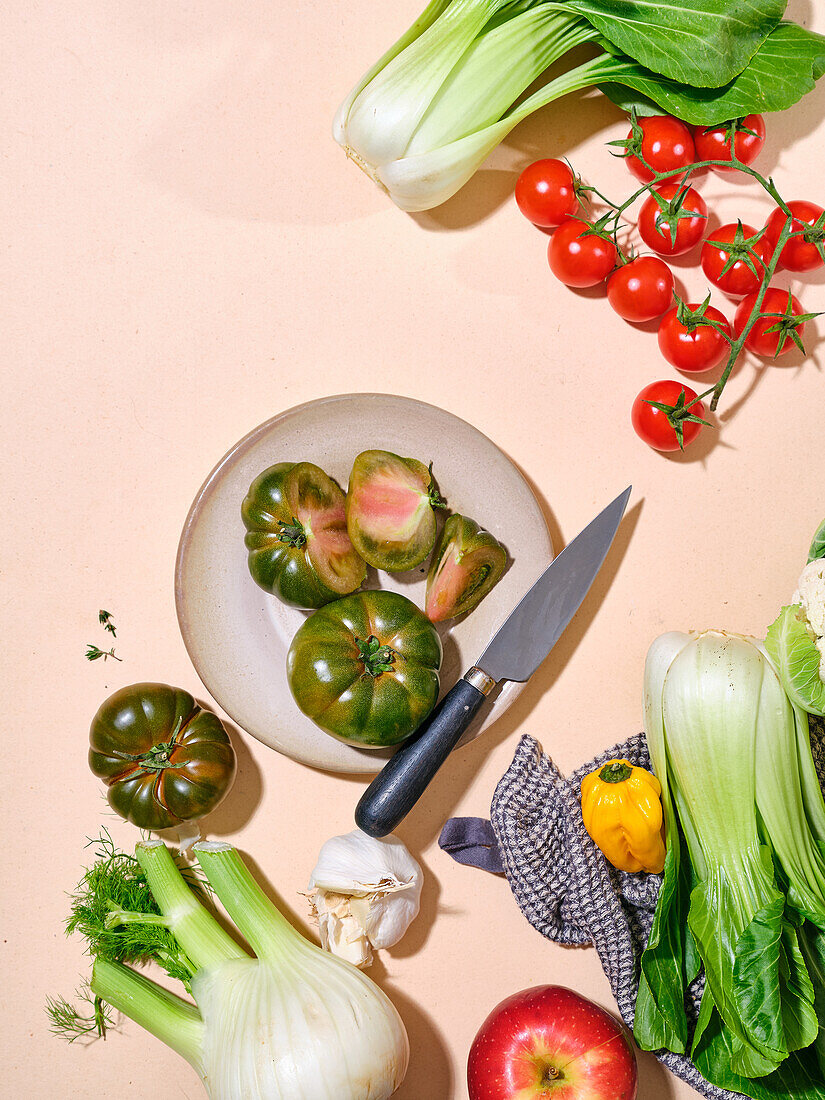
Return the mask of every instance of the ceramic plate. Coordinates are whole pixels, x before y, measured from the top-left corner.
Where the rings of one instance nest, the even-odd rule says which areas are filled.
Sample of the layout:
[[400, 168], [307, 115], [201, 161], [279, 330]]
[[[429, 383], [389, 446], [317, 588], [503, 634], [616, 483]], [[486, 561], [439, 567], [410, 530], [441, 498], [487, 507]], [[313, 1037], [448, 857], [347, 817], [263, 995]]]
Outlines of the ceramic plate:
[[[176, 606], [183, 639], [197, 672], [212, 696], [240, 727], [269, 746], [301, 762], [330, 771], [375, 774], [391, 752], [352, 747], [323, 732], [297, 709], [286, 682], [285, 661], [290, 641], [307, 614], [284, 605], [256, 585], [249, 574], [240, 509], [250, 483], [264, 468], [281, 461], [313, 461], [346, 488], [353, 459], [361, 450], [378, 448], [433, 463], [434, 474], [451, 510], [468, 515], [493, 533], [507, 548], [512, 561], [502, 580], [470, 615], [439, 627], [444, 647], [442, 692], [446, 691], [477, 658], [498, 625], [553, 557], [551, 539], [539, 505], [521, 473], [488, 438], [464, 421], [442, 409], [407, 398], [380, 394], [352, 394], [325, 398], [293, 408], [260, 425], [234, 446], [211, 472], [192, 505], [181, 536], [176, 567]], [[401, 592], [423, 608], [427, 562], [419, 570], [393, 575], [369, 570], [367, 585]], [[505, 682], [492, 708], [486, 708], [465, 736], [465, 742], [487, 728], [502, 715], [524, 685]]]

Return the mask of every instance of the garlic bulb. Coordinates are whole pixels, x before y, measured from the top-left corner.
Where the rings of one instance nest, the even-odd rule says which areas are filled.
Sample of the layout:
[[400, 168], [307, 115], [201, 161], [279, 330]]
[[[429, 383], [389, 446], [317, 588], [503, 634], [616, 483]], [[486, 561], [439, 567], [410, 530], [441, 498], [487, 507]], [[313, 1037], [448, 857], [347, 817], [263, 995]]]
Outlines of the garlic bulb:
[[423, 876], [420, 867], [402, 842], [395, 837], [375, 839], [356, 829], [350, 833], [332, 838], [323, 845], [309, 881], [309, 899], [318, 920], [322, 945], [332, 953], [360, 967], [371, 965], [374, 949], [388, 948], [400, 940], [419, 911]]

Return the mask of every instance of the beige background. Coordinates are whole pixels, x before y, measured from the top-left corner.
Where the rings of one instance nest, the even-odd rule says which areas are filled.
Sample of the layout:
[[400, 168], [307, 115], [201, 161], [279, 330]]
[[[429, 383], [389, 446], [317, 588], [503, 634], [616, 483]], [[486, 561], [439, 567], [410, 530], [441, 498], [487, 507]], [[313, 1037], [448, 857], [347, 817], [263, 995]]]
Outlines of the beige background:
[[[630, 178], [603, 146], [626, 130], [616, 109], [595, 94], [570, 98], [522, 125], [457, 199], [430, 215], [403, 216], [348, 162], [329, 136], [331, 115], [347, 88], [417, 13], [418, 1], [325, 3], [64, 3], [16, 3], [3, 32], [3, 194], [10, 197], [2, 245], [4, 397], [2, 605], [4, 642], [2, 1095], [7, 1097], [194, 1098], [202, 1093], [190, 1068], [132, 1024], [104, 1044], [68, 1047], [49, 1035], [42, 1007], [46, 993], [70, 993], [86, 966], [79, 942], [62, 936], [67, 896], [84, 866], [84, 839], [106, 821], [125, 845], [134, 833], [111, 819], [84, 757], [88, 721], [106, 692], [139, 679], [163, 679], [205, 695], [178, 635], [171, 582], [177, 540], [189, 503], [212, 465], [243, 433], [283, 408], [329, 393], [382, 389], [429, 400], [470, 420], [513, 457], [537, 489], [557, 546], [570, 539], [601, 505], [632, 479], [636, 498], [613, 557], [559, 646], [499, 727], [450, 761], [400, 833], [427, 869], [423, 914], [401, 946], [383, 957], [375, 973], [407, 1020], [413, 1059], [401, 1100], [463, 1099], [466, 1051], [481, 1020], [500, 998], [526, 985], [560, 981], [611, 1007], [610, 991], [593, 951], [558, 949], [528, 927], [501, 879], [455, 865], [436, 846], [440, 825], [451, 814], [484, 814], [521, 732], [533, 733], [567, 770], [639, 727], [642, 662], [651, 639], [664, 629], [714, 626], [761, 633], [792, 589], [809, 536], [825, 510], [820, 351], [766, 369], [745, 362], [725, 395], [724, 429], [682, 458], [666, 459], [637, 442], [627, 421], [632, 397], [647, 381], [666, 375], [653, 335], [621, 323], [598, 293], [574, 293], [553, 282], [544, 259], [546, 240], [517, 214], [510, 197], [517, 169], [539, 155], [569, 155], [580, 172], [614, 195], [626, 194]], [[240, 779], [210, 830], [247, 850], [299, 920], [306, 916], [301, 892], [322, 840], [348, 829], [362, 782], [311, 772], [238, 733]], [[824, 86], [781, 118], [771, 117], [762, 165], [787, 196], [822, 199]], [[757, 188], [708, 179], [702, 188], [723, 221], [739, 215], [760, 225], [767, 209]], [[122, 664], [84, 661], [85, 643], [105, 638], [95, 621], [100, 606], [114, 611]], [[641, 1056], [641, 1100], [687, 1100], [693, 1093]], [[789, 15], [825, 32], [825, 14], [809, 0], [790, 0]], [[808, 309], [825, 309], [821, 274], [803, 296]], [[702, 281], [688, 263], [677, 271], [694, 294], [703, 293]]]

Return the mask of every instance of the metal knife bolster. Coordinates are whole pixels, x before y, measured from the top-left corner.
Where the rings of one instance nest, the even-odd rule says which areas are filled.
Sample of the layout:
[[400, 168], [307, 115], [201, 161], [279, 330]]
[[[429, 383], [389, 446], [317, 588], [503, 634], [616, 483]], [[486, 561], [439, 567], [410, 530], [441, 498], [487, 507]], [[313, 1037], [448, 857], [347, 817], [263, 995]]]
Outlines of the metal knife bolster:
[[462, 678], [466, 681], [483, 695], [488, 696], [496, 685], [497, 681], [487, 674], [484, 670], [477, 666], [473, 666], [465, 674]]

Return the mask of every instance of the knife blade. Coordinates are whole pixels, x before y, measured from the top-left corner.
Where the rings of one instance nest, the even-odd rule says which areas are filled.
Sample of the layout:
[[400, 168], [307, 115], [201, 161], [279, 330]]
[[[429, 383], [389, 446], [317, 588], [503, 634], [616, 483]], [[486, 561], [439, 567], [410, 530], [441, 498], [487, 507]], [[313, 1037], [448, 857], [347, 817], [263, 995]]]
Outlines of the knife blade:
[[391, 832], [413, 807], [497, 683], [506, 680], [526, 682], [551, 651], [586, 596], [607, 555], [622, 518], [632, 489], [630, 485], [575, 537], [549, 565], [500, 626], [473, 667], [452, 688], [413, 737], [394, 754], [364, 792], [355, 810], [356, 825], [367, 834], [379, 838]]

